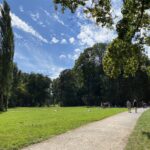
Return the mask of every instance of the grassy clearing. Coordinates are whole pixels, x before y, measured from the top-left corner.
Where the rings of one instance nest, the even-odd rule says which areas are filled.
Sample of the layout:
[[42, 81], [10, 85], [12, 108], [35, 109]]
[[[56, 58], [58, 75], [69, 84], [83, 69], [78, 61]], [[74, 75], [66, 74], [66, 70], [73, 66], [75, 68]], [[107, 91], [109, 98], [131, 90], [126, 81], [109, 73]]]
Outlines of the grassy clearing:
[[134, 130], [129, 139], [128, 143], [126, 147], [126, 150], [150, 150], [150, 110], [149, 110], [145, 112], [144, 112], [141, 117], [140, 117]]
[[78, 107], [70, 107], [66, 108], [55, 107], [51, 108], [23, 108], [9, 109], [9, 111], [5, 113], [1, 113], [0, 116], [0, 150], [15, 150], [27, 145], [38, 142], [58, 134], [66, 132], [66, 131], [80, 126], [89, 122], [100, 120], [126, 110], [126, 109], [119, 108], [103, 109], [92, 107], [94, 108]]

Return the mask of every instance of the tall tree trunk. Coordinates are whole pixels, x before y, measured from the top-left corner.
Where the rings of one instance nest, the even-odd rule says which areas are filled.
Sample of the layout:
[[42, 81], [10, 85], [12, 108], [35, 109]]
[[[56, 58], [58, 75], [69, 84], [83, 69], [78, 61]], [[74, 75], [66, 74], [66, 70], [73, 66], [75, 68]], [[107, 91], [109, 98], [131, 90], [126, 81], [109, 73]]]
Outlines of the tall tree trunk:
[[4, 101], [3, 96], [4, 95], [0, 94], [0, 111], [4, 111], [5, 110], [4, 105]]
[[8, 107], [8, 96], [4, 96], [3, 100], [4, 102], [4, 111], [7, 111]]

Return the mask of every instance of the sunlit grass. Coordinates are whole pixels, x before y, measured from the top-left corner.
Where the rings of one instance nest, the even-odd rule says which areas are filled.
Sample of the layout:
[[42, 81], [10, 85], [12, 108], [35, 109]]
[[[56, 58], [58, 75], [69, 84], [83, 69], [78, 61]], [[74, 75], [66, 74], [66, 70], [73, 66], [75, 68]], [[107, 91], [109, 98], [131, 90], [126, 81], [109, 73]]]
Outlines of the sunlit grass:
[[133, 132], [130, 137], [127, 145], [126, 150], [150, 150], [150, 110], [149, 110], [145, 112], [144, 112], [138, 121], [136, 126]]
[[52, 107], [50, 108], [23, 108], [9, 109], [9, 111], [5, 113], [1, 113], [0, 116], [0, 150], [15, 150], [21, 148], [30, 144], [38, 142], [56, 135], [62, 133], [66, 132], [66, 131], [80, 126], [89, 122], [100, 120], [107, 117], [117, 114], [117, 113], [125, 111], [127, 109], [121, 108], [117, 108], [103, 109], [95, 107], [90, 108], [82, 107], [72, 107], [64, 108], [56, 107]]

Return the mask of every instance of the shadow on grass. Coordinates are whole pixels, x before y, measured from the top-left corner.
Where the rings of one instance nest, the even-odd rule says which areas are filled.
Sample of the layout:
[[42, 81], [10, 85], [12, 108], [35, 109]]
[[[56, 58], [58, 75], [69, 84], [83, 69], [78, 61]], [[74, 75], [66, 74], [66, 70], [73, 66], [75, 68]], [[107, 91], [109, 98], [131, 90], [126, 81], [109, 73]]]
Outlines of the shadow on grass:
[[8, 111], [0, 111], [0, 114], [2, 114]]
[[144, 132], [146, 131], [142, 132], [142, 134], [146, 136], [150, 139], [150, 132]]

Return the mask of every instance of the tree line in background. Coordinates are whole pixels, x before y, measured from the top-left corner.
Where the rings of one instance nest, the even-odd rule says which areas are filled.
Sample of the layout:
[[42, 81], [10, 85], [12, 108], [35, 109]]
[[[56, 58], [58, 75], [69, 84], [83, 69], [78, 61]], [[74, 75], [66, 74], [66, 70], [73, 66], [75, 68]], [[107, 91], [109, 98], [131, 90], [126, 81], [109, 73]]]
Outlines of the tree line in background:
[[[150, 61], [144, 53], [144, 44], [149, 44], [149, 36], [145, 33], [141, 36], [140, 34], [142, 30], [149, 32], [150, 17], [147, 11], [150, 7], [150, 0], [139, 0], [135, 1], [131, 0], [127, 0], [123, 1], [122, 11], [121, 12], [123, 17], [116, 25], [118, 36], [113, 42], [108, 45], [102, 43], [94, 45], [93, 47], [85, 49], [85, 50], [76, 61], [75, 66], [70, 70], [68, 69], [61, 72], [59, 77], [53, 81], [49, 78], [40, 74], [31, 73], [31, 74], [21, 72], [13, 62], [14, 48], [14, 42], [13, 33], [11, 25], [10, 8], [6, 1], [4, 0], [3, 3], [0, 7], [1, 18], [0, 19], [0, 90], [0, 111], [7, 111], [7, 107], [26, 106], [49, 106], [53, 104], [58, 104], [61, 106], [79, 106], [83, 105], [90, 106], [100, 106], [102, 102], [109, 102], [114, 106], [124, 106], [127, 100], [131, 100], [136, 99], [140, 101], [148, 102], [150, 95], [150, 80], [148, 74], [150, 74]], [[81, 0], [64, 1], [60, 0], [54, 0], [57, 9], [57, 4], [61, 4], [63, 12], [68, 7], [73, 13], [80, 6], [84, 6], [84, 12], [89, 14], [96, 19], [96, 23], [109, 27], [114, 24], [111, 12], [111, 0], [92, 1], [91, 7], [87, 7], [86, 3], [88, 0], [83, 1]]]
[[30, 74], [21, 72], [14, 63], [13, 76], [13, 78], [11, 95], [9, 101], [9, 107], [17, 107], [21, 106], [25, 107], [29, 107], [40, 106], [38, 107], [45, 106], [49, 106], [51, 103], [51, 87], [52, 83], [51, 79], [41, 74], [37, 74], [33, 73]]
[[[143, 101], [148, 102], [150, 98], [150, 79], [147, 73], [143, 68], [143, 72], [140, 68], [134, 77], [131, 76], [125, 79], [122, 73], [118, 78], [114, 79], [109, 77], [105, 74], [103, 69], [102, 60], [106, 51], [107, 45], [102, 43], [93, 46], [93, 47], [85, 49], [84, 51], [76, 61], [75, 66], [71, 69], [67, 69], [61, 72], [59, 77], [53, 80], [53, 81], [49, 78], [40, 74], [30, 73], [32, 74], [23, 73], [19, 70], [15, 64], [13, 74], [14, 78], [13, 79], [13, 83], [12, 94], [9, 101], [9, 107], [24, 106], [29, 106], [27, 107], [36, 106], [48, 106], [52, 105], [69, 106], [100, 106], [104, 102], [109, 102], [113, 106], [125, 106], [127, 100], [131, 100], [136, 99], [139, 101]], [[143, 58], [145, 59], [145, 67], [150, 65], [150, 61], [147, 56], [143, 54]]]
[[[59, 104], [62, 106], [77, 106], [81, 105], [94, 106], [100, 106], [104, 102], [109, 102], [113, 106], [125, 106], [127, 100], [131, 100], [136, 99], [139, 101], [143, 101], [148, 102], [150, 98], [150, 79], [145, 69], [141, 70], [141, 68], [139, 68], [134, 77], [130, 76], [127, 78], [124, 77], [123, 72], [119, 77], [114, 79], [107, 76], [104, 72], [102, 62], [107, 46], [106, 44], [101, 43], [93, 46], [93, 47], [85, 49], [85, 50], [76, 61], [74, 68], [71, 70], [68, 69], [63, 71], [58, 78], [53, 81], [52, 87], [53, 99], [55, 104]], [[147, 56], [143, 54], [143, 59], [145, 59], [145, 63], [143, 67], [144, 68], [148, 66], [150, 65], [150, 61]]]

